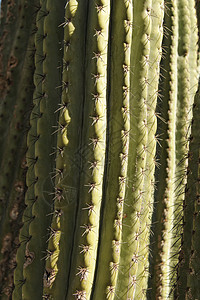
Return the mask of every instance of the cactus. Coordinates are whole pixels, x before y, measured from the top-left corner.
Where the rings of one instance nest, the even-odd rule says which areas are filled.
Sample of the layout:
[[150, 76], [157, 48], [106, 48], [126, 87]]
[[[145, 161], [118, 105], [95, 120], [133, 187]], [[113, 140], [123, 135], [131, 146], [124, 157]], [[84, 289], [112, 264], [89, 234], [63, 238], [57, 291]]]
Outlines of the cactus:
[[115, 299], [198, 299], [199, 295], [199, 204], [199, 107], [200, 95], [199, 70], [199, 0], [119, 0], [70, 0], [66, 1], [40, 0], [2, 0], [0, 30], [0, 141], [0, 162], [1, 166], [0, 181], [0, 299], [29, 300], [48, 299], [63, 300], [80, 299], [84, 300]]

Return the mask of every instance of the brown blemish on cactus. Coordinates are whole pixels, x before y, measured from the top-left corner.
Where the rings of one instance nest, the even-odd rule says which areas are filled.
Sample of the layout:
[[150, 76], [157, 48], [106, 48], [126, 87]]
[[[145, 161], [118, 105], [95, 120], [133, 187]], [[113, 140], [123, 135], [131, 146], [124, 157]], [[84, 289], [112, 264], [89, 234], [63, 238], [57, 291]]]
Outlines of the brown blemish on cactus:
[[43, 280], [44, 287], [45, 287], [49, 288], [55, 280], [56, 277], [55, 276], [56, 274], [54, 269], [46, 268], [44, 273]]
[[8, 233], [3, 239], [1, 253], [3, 253], [10, 252], [12, 248], [12, 234], [10, 233]]
[[18, 63], [18, 59], [13, 55], [11, 55], [8, 62], [7, 73], [6, 79], [11, 82], [11, 77], [12, 69], [16, 68], [16, 67]]
[[[0, 90], [2, 97], [2, 98], [6, 98], [5, 97], [8, 92], [9, 88], [12, 83], [12, 72], [14, 68], [18, 65], [18, 61], [16, 57], [12, 55], [9, 58], [6, 70], [6, 74], [4, 75], [3, 59], [3, 55], [1, 53], [0, 58]], [[0, 48], [0, 52], [3, 48], [3, 44]], [[5, 34], [4, 39], [6, 36]]]
[[11, 211], [10, 212], [10, 216], [11, 220], [15, 221], [16, 220], [17, 220], [19, 213], [19, 207], [17, 203], [14, 203], [14, 205]]
[[15, 190], [20, 194], [22, 194], [24, 191], [24, 182], [20, 181], [17, 181], [14, 186]]
[[35, 254], [34, 253], [29, 251], [28, 246], [29, 243], [26, 244], [25, 257], [25, 261], [24, 266], [23, 264], [24, 269], [33, 262], [34, 258], [35, 258]]
[[13, 239], [13, 235], [10, 233], [4, 237], [1, 252], [1, 254], [3, 254], [2, 258], [0, 262], [0, 284], [1, 296], [4, 295], [10, 297], [12, 293], [14, 287], [13, 280], [13, 273], [16, 266], [16, 253], [19, 243], [18, 238]]

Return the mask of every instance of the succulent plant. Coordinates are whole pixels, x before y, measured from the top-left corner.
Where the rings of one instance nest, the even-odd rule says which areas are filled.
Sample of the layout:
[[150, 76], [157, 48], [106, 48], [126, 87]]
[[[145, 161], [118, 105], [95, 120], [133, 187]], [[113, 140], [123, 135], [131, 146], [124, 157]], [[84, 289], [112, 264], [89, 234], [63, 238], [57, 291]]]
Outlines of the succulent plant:
[[0, 162], [1, 166], [0, 181], [0, 299], [28, 300], [48, 299], [63, 300], [79, 299], [83, 300], [174, 299], [198, 299], [200, 294], [199, 287], [200, 260], [198, 256], [199, 250], [199, 153], [199, 113], [200, 107], [199, 64], [199, 1], [189, 0], [84, 0], [55, 1], [51, 0], [2, 0], [0, 30]]

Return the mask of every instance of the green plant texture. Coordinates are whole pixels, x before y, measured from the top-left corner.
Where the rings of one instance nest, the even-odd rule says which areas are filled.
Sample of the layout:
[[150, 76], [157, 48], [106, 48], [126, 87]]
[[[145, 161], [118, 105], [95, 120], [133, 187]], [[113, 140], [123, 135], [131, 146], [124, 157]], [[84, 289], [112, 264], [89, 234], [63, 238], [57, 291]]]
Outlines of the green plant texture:
[[74, 300], [131, 300], [200, 299], [200, 79], [200, 0], [6, 0], [2, 0], [0, 26], [0, 300]]

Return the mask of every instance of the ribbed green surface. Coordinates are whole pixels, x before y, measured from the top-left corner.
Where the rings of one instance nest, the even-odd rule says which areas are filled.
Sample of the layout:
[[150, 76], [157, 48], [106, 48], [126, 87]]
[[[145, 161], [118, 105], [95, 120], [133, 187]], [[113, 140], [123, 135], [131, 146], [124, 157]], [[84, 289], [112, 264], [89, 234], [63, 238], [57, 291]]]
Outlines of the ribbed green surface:
[[[32, 28], [31, 24], [34, 19], [33, 12], [30, 6], [31, 5], [24, 0], [21, 0], [21, 7], [19, 11], [18, 19], [14, 25], [14, 29], [11, 28], [10, 30], [15, 33], [12, 40], [12, 45], [9, 50], [5, 51], [7, 55], [9, 51], [9, 56], [6, 60], [3, 55], [1, 58], [2, 62], [1, 63], [5, 62], [4, 70], [1, 71], [1, 80], [0, 82], [2, 86], [1, 88], [0, 109], [0, 163], [3, 157], [2, 154], [4, 145], [10, 124], [11, 120], [12, 113], [17, 100], [16, 95], [18, 91], [18, 87], [20, 86], [21, 73], [23, 69], [24, 61], [25, 56], [29, 38]], [[2, 186], [0, 184], [0, 194], [3, 198]], [[12, 6], [16, 6], [12, 2]], [[10, 33], [8, 29], [8, 37]], [[2, 44], [3, 48], [4, 48], [4, 43]], [[3, 53], [1, 50], [1, 56]], [[24, 41], [23, 43], [20, 41]], [[34, 6], [34, 0], [33, 3]], [[17, 8], [17, 2], [16, 5]]]
[[198, 123], [199, 117], [199, 88], [195, 97], [193, 107], [193, 116], [191, 130], [188, 164], [187, 173], [188, 171], [188, 178], [187, 183], [185, 187], [185, 197], [183, 215], [183, 233], [181, 241], [182, 243], [182, 250], [179, 256], [179, 265], [178, 274], [179, 276], [177, 289], [176, 293], [177, 297], [181, 299], [187, 295], [188, 299], [192, 299], [193, 295], [195, 300], [199, 293], [199, 278], [198, 274], [199, 270], [199, 260], [198, 256], [199, 248], [198, 242], [199, 236], [198, 218], [199, 210], [199, 143], [199, 127]]
[[8, 77], [7, 70], [10, 68], [8, 63], [12, 55], [13, 57], [13, 50], [16, 45], [16, 38], [17, 33], [19, 36], [19, 28], [24, 22], [21, 17], [24, 12], [24, 5], [25, 1], [21, 0], [17, 0], [13, 1], [4, 0], [0, 2], [1, 6], [1, 10], [0, 33], [0, 56], [1, 60], [0, 65], [1, 79], [0, 92], [1, 90], [0, 102], [1, 102], [6, 91], [9, 85], [9, 81], [7, 81]]
[[35, 179], [36, 178], [35, 173], [34, 166], [37, 160], [35, 153], [35, 143], [37, 139], [37, 121], [40, 116], [39, 105], [42, 93], [42, 89], [41, 82], [38, 82], [37, 78], [37, 74], [42, 74], [42, 63], [41, 59], [43, 52], [43, 44], [41, 38], [42, 33], [43, 35], [43, 18], [41, 18], [41, 13], [44, 9], [47, 1], [40, 1], [40, 8], [37, 14], [36, 19], [37, 32], [35, 34], [34, 38], [35, 50], [36, 48], [34, 59], [35, 68], [34, 77], [33, 76], [35, 88], [33, 95], [33, 108], [30, 117], [30, 128], [27, 137], [27, 148], [26, 159], [28, 168], [26, 178], [27, 192], [26, 190], [25, 200], [26, 208], [23, 215], [23, 226], [20, 232], [19, 238], [20, 246], [18, 250], [16, 259], [17, 265], [14, 276], [15, 288], [13, 294], [13, 299], [22, 299], [22, 287], [25, 283], [26, 279], [24, 275], [24, 270], [28, 264], [32, 261], [32, 256], [28, 254], [27, 249], [27, 244], [30, 240], [29, 225], [33, 221], [34, 217], [32, 213], [32, 207], [36, 199], [34, 191]]
[[[199, 77], [199, 18], [198, 13], [199, 1], [190, 0], [84, 0], [34, 0], [3, 0], [0, 27], [0, 150], [0, 290], [0, 300], [15, 299], [108, 300], [181, 299], [198, 299], [199, 295], [199, 153], [199, 90], [193, 103]], [[30, 128], [23, 130], [29, 118]], [[24, 152], [27, 160], [22, 163]], [[27, 49], [29, 41], [33, 44]], [[27, 151], [23, 146], [27, 142]]]
[[[114, 299], [116, 292], [116, 284], [118, 276], [120, 257], [120, 248], [122, 235], [123, 209], [125, 202], [125, 191], [127, 180], [127, 168], [130, 122], [130, 111], [129, 107], [130, 97], [130, 55], [132, 27], [132, 4], [122, 0], [120, 4], [113, 2], [111, 22], [111, 34], [113, 38], [110, 44], [110, 52], [113, 58], [109, 66], [110, 69], [108, 75], [111, 78], [108, 78], [110, 87], [108, 90], [110, 94], [109, 98], [108, 117], [107, 127], [108, 133], [108, 163], [106, 172], [107, 176], [103, 198], [103, 218], [101, 227], [99, 251], [97, 259], [96, 279], [93, 289], [93, 299]], [[109, 232], [106, 228], [110, 228]]]
[[[57, 107], [56, 112], [59, 116], [59, 123], [63, 129], [58, 131], [57, 149], [55, 149], [56, 157], [55, 185], [54, 198], [54, 206], [53, 217], [50, 229], [50, 236], [48, 250], [53, 251], [53, 255], [47, 259], [46, 265], [46, 269], [54, 273], [54, 277], [51, 282], [47, 283], [44, 287], [44, 295], [51, 295], [55, 299], [63, 299], [68, 286], [69, 276], [69, 271], [71, 263], [71, 255], [74, 229], [75, 229], [75, 217], [77, 206], [78, 188], [80, 173], [80, 160], [81, 156], [80, 147], [80, 142], [81, 132], [79, 123], [82, 117], [83, 99], [83, 94], [84, 88], [83, 84], [85, 45], [85, 36], [84, 32], [87, 15], [87, 2], [73, 0], [67, 5], [65, 11], [65, 22], [61, 23], [64, 29], [64, 34], [62, 74], [63, 89], [62, 92], [62, 101]], [[63, 169], [63, 174], [59, 171]], [[64, 281], [67, 285], [62, 285]]]
[[159, 141], [156, 134], [157, 126], [157, 118], [156, 109], [158, 94], [158, 88], [160, 69], [160, 63], [162, 52], [163, 28], [164, 6], [164, 1], [152, 0], [151, 9], [149, 12], [151, 25], [151, 32], [149, 37], [150, 45], [150, 51], [149, 56], [146, 57], [146, 63], [149, 67], [147, 79], [148, 84], [148, 88], [146, 100], [147, 112], [147, 124], [148, 136], [146, 150], [147, 155], [146, 162], [143, 172], [144, 172], [144, 177], [142, 206], [140, 216], [140, 228], [141, 236], [140, 234], [141, 241], [137, 260], [141, 261], [138, 265], [137, 276], [138, 278], [135, 299], [145, 299], [146, 295], [146, 290], [148, 287], [147, 283], [149, 274], [149, 266], [150, 232], [151, 220], [153, 211], [154, 199], [154, 189], [156, 185], [154, 175], [156, 164], [156, 145]]
[[[29, 123], [28, 119], [29, 119], [32, 102], [33, 84], [32, 79], [34, 70], [33, 65], [34, 37], [31, 35], [28, 45], [23, 71], [23, 73], [16, 97], [16, 104], [9, 130], [7, 137], [6, 145], [1, 166], [1, 171], [0, 180], [6, 192], [5, 197], [4, 207], [1, 223], [1, 232], [0, 245], [7, 235], [11, 234], [11, 241], [13, 244], [17, 236], [18, 237], [21, 224], [22, 213], [25, 206], [24, 202], [25, 186], [26, 164], [24, 172], [20, 171], [23, 160], [25, 165], [26, 141], [26, 137], [27, 127]], [[5, 255], [1, 250], [0, 260], [0, 264], [6, 265]], [[17, 195], [16, 186], [21, 186], [24, 195]], [[20, 180], [16, 178], [21, 176], [18, 173], [22, 173]], [[17, 161], [17, 168], [12, 169], [16, 164]], [[16, 216], [12, 216], [15, 210]], [[10, 269], [7, 265], [5, 269]], [[27, 115], [26, 119], [23, 115]]]
[[136, 50], [132, 45], [130, 62], [131, 63], [130, 90], [131, 95], [130, 100], [130, 128], [129, 149], [127, 173], [128, 178], [127, 187], [125, 195], [125, 203], [123, 213], [126, 217], [123, 223], [121, 250], [121, 255], [119, 267], [119, 274], [116, 288], [118, 291], [119, 298], [123, 299], [132, 298], [136, 296], [138, 278], [137, 276], [139, 251], [140, 245], [144, 242], [141, 238], [141, 226], [140, 222], [143, 199], [144, 195], [143, 187], [145, 175], [145, 167], [147, 155], [147, 141], [148, 137], [147, 120], [147, 107], [146, 102], [148, 90], [148, 72], [149, 68], [145, 57], [149, 57], [150, 49], [150, 42], [149, 37], [151, 33], [151, 26], [149, 10], [151, 6], [151, 1], [133, 1], [133, 21], [132, 44], [136, 46]]
[[[86, 39], [86, 49], [87, 57], [85, 63], [85, 96], [83, 112], [83, 121], [81, 147], [87, 149], [86, 154], [82, 156], [81, 165], [81, 172], [77, 213], [76, 218], [76, 227], [74, 237], [72, 260], [69, 282], [69, 288], [66, 299], [73, 299], [71, 298], [82, 291], [86, 299], [90, 299], [96, 264], [100, 217], [100, 211], [102, 199], [102, 191], [104, 170], [106, 139], [107, 81], [107, 66], [108, 44], [108, 34], [110, 14], [110, 0], [99, 1], [88, 2], [88, 12], [87, 25], [88, 27]], [[92, 117], [96, 115], [100, 118], [94, 123]], [[88, 247], [88, 252], [80, 251], [84, 246]], [[97, 30], [101, 30], [101, 34], [98, 34]]]
[[[165, 37], [163, 41], [163, 78], [161, 78], [161, 93], [162, 97], [161, 101], [161, 115], [157, 115], [165, 122], [161, 122], [162, 126], [158, 127], [158, 132], [161, 136], [162, 142], [161, 141], [162, 148], [159, 157], [160, 166], [158, 171], [157, 184], [157, 189], [155, 197], [157, 212], [155, 228], [155, 241], [152, 247], [153, 248], [152, 279], [152, 290], [151, 294], [154, 299], [165, 299], [169, 296], [170, 288], [169, 276], [170, 274], [170, 266], [168, 262], [170, 258], [170, 250], [172, 246], [172, 239], [173, 217], [175, 194], [174, 190], [175, 166], [175, 142], [176, 120], [177, 90], [177, 83], [178, 31], [177, 1], [170, 1], [167, 6], [168, 8], [168, 12], [165, 16], [164, 24], [165, 32]], [[168, 28], [170, 28], [170, 35], [168, 32]], [[163, 181], [159, 179], [163, 177]]]
[[54, 166], [54, 162], [50, 155], [52, 152], [52, 146], [56, 145], [56, 141], [52, 126], [55, 126], [56, 120], [55, 110], [59, 101], [59, 90], [55, 89], [60, 86], [58, 63], [62, 58], [62, 53], [59, 49], [59, 44], [62, 33], [62, 28], [58, 28], [63, 18], [64, 3], [62, 8], [62, 6], [58, 4], [52, 5], [52, 1], [46, 0], [46, 6], [42, 11], [42, 16], [44, 19], [44, 28], [43, 33], [39, 42], [43, 42], [43, 56], [45, 55], [42, 65], [42, 74], [40, 74], [40, 82], [42, 85], [42, 97], [39, 103], [39, 111], [40, 117], [37, 122], [37, 138], [35, 141], [35, 156], [37, 159], [34, 168], [35, 174], [34, 191], [36, 200], [32, 207], [32, 213], [33, 219], [29, 226], [30, 241], [26, 244], [26, 251], [32, 255], [32, 261], [24, 269], [24, 276], [26, 280], [25, 284], [23, 285], [22, 292], [23, 299], [29, 299], [30, 295], [32, 295], [33, 299], [41, 299], [43, 292], [43, 276], [45, 272], [44, 268], [45, 264], [46, 250], [48, 235], [47, 229], [49, 225], [52, 201], [53, 188], [51, 178], [51, 172]]
[[[187, 184], [188, 190], [185, 197], [186, 206], [188, 202], [194, 202], [193, 221], [191, 239], [191, 250], [189, 254], [189, 270], [187, 273], [187, 294], [188, 299], [195, 298], [193, 299], [198, 299], [200, 292], [199, 280], [200, 280], [199, 272], [200, 268], [200, 260], [199, 255], [200, 247], [199, 243], [200, 231], [199, 225], [200, 219], [199, 212], [200, 214], [200, 204], [199, 200], [200, 190], [200, 184], [199, 180], [200, 176], [200, 161], [199, 138], [199, 134], [200, 130], [199, 126], [200, 110], [200, 90], [199, 88], [194, 101], [193, 121], [191, 129], [191, 136], [192, 140], [190, 144], [189, 151], [192, 155], [192, 159], [188, 163], [188, 168], [190, 172], [188, 176], [188, 180]], [[187, 222], [187, 215], [184, 220]], [[183, 288], [182, 284], [179, 289]], [[184, 236], [188, 233], [184, 232]], [[182, 271], [180, 268], [180, 272]], [[184, 244], [184, 238], [183, 241]]]
[[194, 11], [194, 1], [178, 1], [179, 38], [178, 51], [178, 95], [177, 102], [176, 125], [176, 159], [175, 182], [175, 193], [174, 216], [172, 221], [173, 225], [173, 239], [171, 253], [171, 257], [172, 257], [170, 266], [171, 268], [170, 275], [171, 277], [170, 284], [172, 288], [171, 292], [172, 292], [177, 281], [178, 254], [181, 248], [182, 227], [181, 227], [183, 215], [183, 207], [185, 196], [184, 192], [187, 179], [187, 167], [188, 163], [187, 156], [189, 141], [188, 139], [190, 135], [191, 130], [190, 126], [192, 114], [192, 107], [198, 83], [196, 74], [197, 66], [197, 32], [195, 26], [198, 22], [192, 12]]

